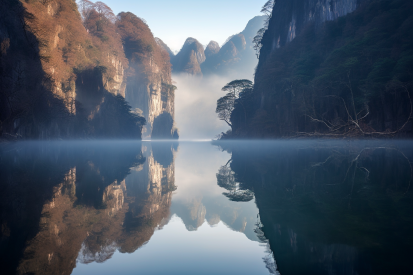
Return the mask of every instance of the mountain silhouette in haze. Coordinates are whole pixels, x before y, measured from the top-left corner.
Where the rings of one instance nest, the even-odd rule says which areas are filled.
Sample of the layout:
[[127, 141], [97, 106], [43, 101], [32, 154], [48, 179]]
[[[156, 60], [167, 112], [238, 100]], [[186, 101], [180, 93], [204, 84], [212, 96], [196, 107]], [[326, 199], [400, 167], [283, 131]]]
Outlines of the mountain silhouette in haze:
[[[202, 65], [201, 68], [204, 75], [217, 74], [224, 75], [235, 74], [252, 75], [257, 62], [255, 51], [254, 51], [252, 42], [259, 29], [263, 28], [265, 16], [257, 16], [250, 20], [245, 28], [241, 33], [231, 36], [225, 44], [215, 53], [208, 56], [206, 60]], [[207, 48], [211, 45], [212, 41]]]
[[205, 49], [199, 41], [194, 38], [188, 38], [179, 52], [175, 55], [165, 43], [158, 39], [158, 44], [166, 50], [170, 55], [173, 73], [185, 73], [193, 75], [205, 75], [218, 74], [222, 75], [237, 74], [244, 74], [252, 75], [255, 67], [258, 61], [257, 60], [252, 41], [258, 31], [264, 24], [265, 16], [257, 16], [250, 20], [243, 31], [228, 38], [228, 39], [221, 48], [216, 41], [211, 41]]
[[172, 63], [173, 72], [178, 73], [187, 73], [193, 75], [202, 75], [201, 64], [206, 60], [205, 55], [204, 48], [200, 42], [193, 38], [188, 38], [181, 49], [176, 56], [170, 53], [171, 65]]

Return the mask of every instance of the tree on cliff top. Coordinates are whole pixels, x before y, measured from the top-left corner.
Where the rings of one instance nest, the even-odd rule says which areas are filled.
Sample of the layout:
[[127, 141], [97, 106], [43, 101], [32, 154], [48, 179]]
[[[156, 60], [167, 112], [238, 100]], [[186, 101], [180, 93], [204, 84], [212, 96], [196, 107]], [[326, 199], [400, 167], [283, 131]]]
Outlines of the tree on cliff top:
[[272, 16], [272, 12], [276, 1], [274, 0], [268, 0], [264, 5], [261, 10], [262, 14], [263, 12], [265, 16], [266, 17], [264, 27], [259, 30], [253, 40], [253, 47], [256, 52], [257, 58], [259, 58], [260, 48], [261, 50], [262, 45], [261, 41], [265, 32], [268, 28], [269, 24], [269, 22]]
[[222, 88], [222, 91], [228, 92], [225, 96], [218, 99], [217, 104], [216, 112], [218, 115], [219, 119], [225, 121], [232, 128], [232, 124], [230, 121], [231, 115], [235, 107], [235, 103], [239, 103], [242, 107], [244, 111], [245, 121], [246, 119], [246, 112], [244, 104], [241, 99], [245, 94], [253, 90], [253, 85], [252, 81], [245, 79], [240, 80], [235, 80], [229, 83]]
[[163, 71], [169, 71], [171, 66], [168, 52], [159, 46], [154, 37], [149, 27], [144, 20], [129, 12], [122, 12], [118, 14], [117, 31], [121, 35], [126, 56], [131, 63], [142, 65], [143, 70], [149, 74], [152, 70], [153, 61]]

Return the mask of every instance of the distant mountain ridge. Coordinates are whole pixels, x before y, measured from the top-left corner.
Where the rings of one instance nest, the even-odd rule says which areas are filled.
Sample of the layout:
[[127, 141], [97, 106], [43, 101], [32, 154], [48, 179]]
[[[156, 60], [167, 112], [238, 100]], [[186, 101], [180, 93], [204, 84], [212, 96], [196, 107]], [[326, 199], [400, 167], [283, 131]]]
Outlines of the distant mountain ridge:
[[194, 75], [202, 75], [201, 68], [201, 64], [206, 60], [205, 55], [204, 48], [201, 43], [197, 40], [190, 37], [185, 42], [183, 46], [176, 56], [170, 56], [173, 69], [176, 72], [182, 72]]
[[188, 38], [177, 55], [174, 55], [167, 45], [159, 39], [162, 43], [157, 43], [161, 46], [170, 54], [173, 73], [187, 73], [193, 75], [204, 75], [219, 74], [224, 75], [234, 73], [252, 74], [255, 67], [258, 61], [256, 57], [252, 42], [254, 37], [264, 24], [265, 16], [256, 16], [248, 22], [244, 30], [241, 32], [232, 36], [226, 41], [222, 47], [215, 41], [211, 41], [205, 49], [199, 41], [194, 38]]

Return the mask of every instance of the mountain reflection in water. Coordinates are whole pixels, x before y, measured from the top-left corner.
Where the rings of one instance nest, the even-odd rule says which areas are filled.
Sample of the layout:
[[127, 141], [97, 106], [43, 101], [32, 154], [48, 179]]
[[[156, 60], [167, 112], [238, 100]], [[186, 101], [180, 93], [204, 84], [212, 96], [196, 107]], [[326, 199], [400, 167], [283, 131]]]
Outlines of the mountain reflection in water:
[[0, 270], [1, 274], [166, 274], [407, 274], [413, 271], [408, 262], [413, 254], [413, 226], [412, 173], [413, 143], [407, 142], [352, 141], [304, 141], [279, 141], [221, 142], [216, 147], [207, 142], [138, 142], [128, 141], [24, 142], [0, 146]]

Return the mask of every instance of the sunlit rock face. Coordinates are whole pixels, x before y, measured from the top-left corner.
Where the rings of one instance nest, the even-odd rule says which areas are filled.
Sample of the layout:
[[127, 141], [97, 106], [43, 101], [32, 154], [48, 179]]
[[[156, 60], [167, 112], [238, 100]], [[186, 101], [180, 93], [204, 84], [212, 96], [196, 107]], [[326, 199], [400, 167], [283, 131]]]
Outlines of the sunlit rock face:
[[[126, 80], [125, 69], [128, 65], [123, 51], [120, 36], [113, 31], [114, 23], [109, 21], [104, 27], [113, 30], [110, 32], [105, 29], [98, 34], [91, 29], [85, 28], [84, 23], [77, 9], [76, 1], [68, 0], [28, 1], [18, 0], [11, 0], [1, 2], [0, 42], [1, 46], [0, 63], [0, 82], [1, 90], [18, 98], [11, 107], [0, 106], [0, 120], [4, 121], [4, 116], [10, 118], [5, 126], [7, 132], [11, 133], [15, 132], [19, 135], [43, 138], [73, 136], [75, 131], [67, 125], [71, 123], [69, 119], [63, 120], [59, 117], [73, 117], [79, 114], [77, 104], [91, 105], [91, 101], [83, 102], [84, 97], [78, 95], [84, 88], [78, 80], [85, 71], [99, 69], [101, 73], [94, 83], [103, 82], [102, 87], [94, 86], [90, 94], [99, 89], [112, 95], [125, 97]], [[33, 104], [40, 107], [41, 103], [47, 106], [38, 108], [43, 110], [47, 109], [52, 110], [44, 116], [53, 121], [48, 125], [40, 125], [38, 118], [35, 124], [15, 117], [13, 111], [19, 109], [20, 113], [24, 112], [38, 114], [38, 110], [33, 112], [29, 110]], [[94, 100], [95, 105], [85, 111], [90, 114], [99, 109], [102, 104], [102, 100]], [[105, 41], [100, 38], [105, 37]]]
[[[113, 38], [117, 45], [105, 48], [100, 45], [87, 46], [87, 44], [94, 43], [94, 38], [95, 34], [82, 26], [82, 22], [78, 12], [73, 7], [71, 1], [67, 0], [50, 0], [41, 5], [21, 1], [26, 9], [34, 15], [36, 20], [27, 20], [30, 30], [48, 30], [46, 31], [32, 31], [38, 40], [42, 41], [39, 45], [39, 51], [44, 72], [48, 74], [52, 82], [51, 89], [56, 96], [63, 101], [68, 111], [74, 114], [76, 110], [74, 103], [77, 93], [77, 88], [75, 82], [77, 74], [72, 71], [81, 70], [85, 67], [104, 67], [105, 71], [101, 76], [105, 89], [114, 95], [120, 95], [125, 97], [125, 84], [124, 69], [127, 63], [124, 57], [124, 53], [116, 46], [121, 45], [119, 36]], [[89, 64], [88, 58], [92, 58], [97, 60], [97, 64]], [[71, 33], [76, 33], [77, 39], [70, 38]], [[61, 11], [65, 12], [64, 16], [59, 15]], [[96, 49], [93, 53], [89, 50], [92, 48]]]
[[[143, 130], [142, 134], [143, 138], [150, 138], [153, 130], [154, 119], [163, 113], [168, 113], [174, 120], [174, 92], [175, 88], [172, 84], [171, 73], [171, 64], [167, 46], [159, 39], [155, 39], [147, 24], [141, 19], [130, 13], [119, 13], [118, 18], [117, 29], [121, 35], [126, 56], [129, 61], [129, 68], [127, 72], [126, 99], [134, 112], [143, 116], [146, 120], [146, 125]], [[172, 137], [172, 127], [170, 130]]]
[[[145, 117], [147, 123], [144, 127], [142, 134], [143, 138], [150, 138], [152, 135], [154, 120], [163, 113], [167, 113], [174, 119], [174, 87], [172, 86], [172, 82], [170, 72], [166, 72], [160, 71], [156, 64], [151, 65], [152, 69], [153, 69], [150, 80], [143, 80], [142, 82], [131, 77], [126, 88], [126, 99], [134, 111]], [[172, 127], [169, 131], [172, 137]]]
[[122, 61], [117, 58], [117, 57], [110, 54], [108, 54], [108, 60], [113, 67], [114, 72], [113, 75], [113, 81], [109, 82], [107, 87], [108, 91], [115, 95], [120, 95], [123, 97], [125, 97], [126, 84], [126, 80], [124, 66]]

